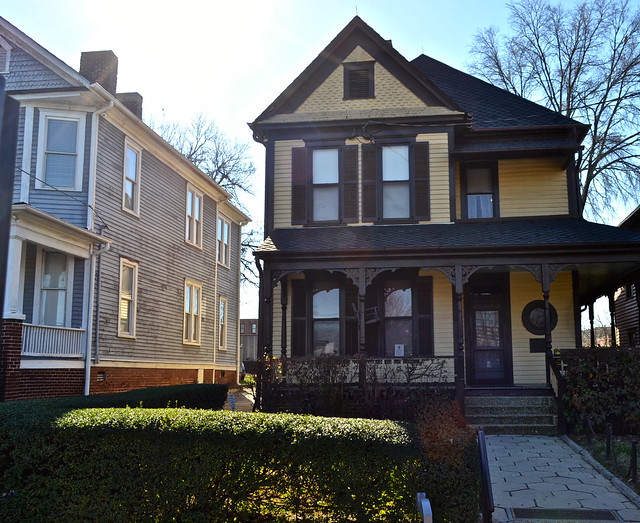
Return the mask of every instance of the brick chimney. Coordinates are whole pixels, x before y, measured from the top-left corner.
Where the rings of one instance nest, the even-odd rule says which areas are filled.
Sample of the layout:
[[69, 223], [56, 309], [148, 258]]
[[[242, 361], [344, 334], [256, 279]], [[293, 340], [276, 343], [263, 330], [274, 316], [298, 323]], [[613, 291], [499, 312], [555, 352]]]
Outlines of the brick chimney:
[[114, 96], [116, 92], [118, 59], [112, 51], [107, 51], [102, 51], [82, 52], [80, 64], [80, 74], [86, 78], [92, 83], [97, 82]]
[[139, 118], [142, 119], [142, 111], [143, 97], [139, 93], [135, 92], [130, 92], [128, 93], [118, 93], [116, 96], [119, 101], [133, 113]]

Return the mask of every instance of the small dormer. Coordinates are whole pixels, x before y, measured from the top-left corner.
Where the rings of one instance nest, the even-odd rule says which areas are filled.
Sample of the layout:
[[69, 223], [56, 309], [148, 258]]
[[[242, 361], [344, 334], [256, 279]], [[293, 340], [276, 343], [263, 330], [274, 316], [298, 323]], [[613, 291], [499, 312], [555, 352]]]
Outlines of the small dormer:
[[0, 36], [0, 74], [8, 74], [10, 71], [10, 57], [12, 48], [10, 44], [4, 39]]

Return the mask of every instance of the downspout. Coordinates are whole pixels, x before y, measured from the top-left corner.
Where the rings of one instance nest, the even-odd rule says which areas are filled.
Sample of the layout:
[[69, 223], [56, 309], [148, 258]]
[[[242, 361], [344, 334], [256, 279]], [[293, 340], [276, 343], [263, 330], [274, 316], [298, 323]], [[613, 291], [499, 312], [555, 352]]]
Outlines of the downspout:
[[220, 202], [216, 201], [216, 217], [215, 221], [216, 225], [214, 239], [215, 237], [215, 258], [214, 262], [215, 266], [214, 275], [214, 311], [213, 334], [213, 371], [212, 382], [216, 383], [216, 374], [215, 376], [217, 361], [217, 355], [219, 348], [219, 309], [220, 301], [218, 295], [218, 258], [219, 254], [218, 252], [219, 246], [217, 240], [219, 221], [219, 211]]
[[[110, 244], [103, 244], [99, 249], [94, 251], [92, 245], [92, 251], [90, 255], [90, 276], [89, 280], [90, 284], [88, 304], [89, 302], [89, 310], [85, 344], [85, 370], [84, 395], [88, 396], [90, 392], [91, 351], [93, 334], [93, 307], [95, 296], [96, 258], [110, 249]], [[96, 363], [98, 359], [97, 354], [97, 345], [96, 348]]]
[[[97, 169], [97, 162], [98, 128], [99, 116], [111, 109], [114, 105], [114, 101], [110, 100], [108, 103], [97, 110], [92, 114], [91, 131], [91, 152], [89, 172], [89, 178], [87, 198], [87, 230], [93, 230], [94, 226], [94, 215]], [[90, 255], [90, 268], [88, 309], [86, 338], [85, 343], [85, 372], [84, 395], [89, 395], [90, 387], [91, 352], [93, 337], [93, 325], [94, 313], [96, 258], [106, 251], [110, 249], [110, 244], [103, 244], [95, 253], [92, 246], [92, 251]], [[106, 224], [102, 224], [99, 232], [102, 236], [102, 232]], [[97, 343], [96, 346], [96, 362], [98, 361], [97, 350]], [[97, 309], [100, 303], [96, 303]], [[99, 287], [98, 289], [98, 300], [99, 298]], [[95, 318], [99, 318], [98, 314]]]

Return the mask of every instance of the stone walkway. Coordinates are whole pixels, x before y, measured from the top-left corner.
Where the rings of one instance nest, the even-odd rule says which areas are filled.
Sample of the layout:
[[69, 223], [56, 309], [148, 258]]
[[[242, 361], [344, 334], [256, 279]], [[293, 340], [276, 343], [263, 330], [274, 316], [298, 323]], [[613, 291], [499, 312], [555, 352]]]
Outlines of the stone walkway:
[[237, 411], [252, 412], [254, 400], [251, 392], [247, 390], [234, 388], [229, 390], [226, 401], [224, 406], [224, 410], [232, 410]]
[[[554, 521], [558, 522], [571, 521], [620, 521], [628, 523], [640, 523], [640, 498], [617, 479], [610, 479], [611, 475], [596, 463], [590, 455], [570, 440], [557, 437], [541, 436], [492, 435], [486, 437], [495, 509], [493, 522]], [[517, 509], [565, 509], [564, 513], [559, 511], [552, 517], [551, 511], [521, 511], [519, 515]], [[608, 512], [608, 520], [605, 512], [595, 513], [594, 510]], [[547, 519], [539, 519], [541, 515]]]

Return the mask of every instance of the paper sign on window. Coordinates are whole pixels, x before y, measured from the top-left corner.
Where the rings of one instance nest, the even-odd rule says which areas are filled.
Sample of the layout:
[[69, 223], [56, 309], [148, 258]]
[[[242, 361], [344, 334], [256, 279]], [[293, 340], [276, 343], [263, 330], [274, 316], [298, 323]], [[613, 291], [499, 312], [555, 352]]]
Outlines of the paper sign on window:
[[395, 344], [394, 349], [395, 347], [395, 357], [404, 357], [405, 345], [403, 344]]

